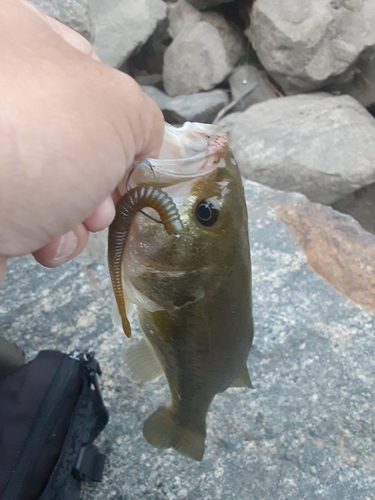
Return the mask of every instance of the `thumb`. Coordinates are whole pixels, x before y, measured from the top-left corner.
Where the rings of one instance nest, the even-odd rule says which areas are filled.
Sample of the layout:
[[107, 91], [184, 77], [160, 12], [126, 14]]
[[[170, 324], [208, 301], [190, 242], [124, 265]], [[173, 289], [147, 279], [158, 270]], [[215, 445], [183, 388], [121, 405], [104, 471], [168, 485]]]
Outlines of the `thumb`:
[[83, 249], [87, 243], [88, 239], [88, 232], [84, 225], [80, 224], [76, 228], [61, 236], [53, 239], [46, 245], [33, 253], [34, 258], [41, 264], [47, 267], [57, 267], [69, 261], [78, 255]]

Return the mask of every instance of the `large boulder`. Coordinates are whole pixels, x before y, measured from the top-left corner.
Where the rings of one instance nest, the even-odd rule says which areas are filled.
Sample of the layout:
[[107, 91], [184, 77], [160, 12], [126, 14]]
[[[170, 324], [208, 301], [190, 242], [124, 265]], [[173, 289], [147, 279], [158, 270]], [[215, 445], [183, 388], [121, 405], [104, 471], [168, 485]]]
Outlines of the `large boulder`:
[[234, 113], [223, 118], [221, 122], [229, 126], [233, 149], [244, 177], [278, 189], [298, 191], [308, 196], [310, 200], [328, 204], [375, 181], [375, 120], [357, 101], [349, 96], [334, 96], [323, 93], [318, 94], [290, 96], [255, 104], [242, 113]]
[[180, 31], [189, 25], [193, 25], [198, 22], [202, 20], [202, 14], [199, 10], [186, 0], [178, 0], [177, 2], [169, 4], [168, 9], [168, 14], [169, 26], [168, 30], [171, 37], [174, 38], [177, 36]]
[[220, 83], [231, 71], [233, 67], [228, 61], [226, 51], [221, 38], [217, 30], [209, 23], [202, 21], [197, 23], [191, 28], [189, 27], [184, 29], [176, 36], [171, 45], [167, 48], [164, 58], [163, 79], [166, 92], [171, 96], [175, 96], [181, 94], [192, 94], [204, 90], [210, 90], [216, 85]]
[[[357, 65], [361, 66], [361, 79], [365, 82], [367, 73], [374, 73], [375, 59], [375, 2], [371, 0], [352, 1], [334, 0], [292, 0], [288, 1], [276, 0], [257, 0], [253, 6], [251, 17], [250, 38], [260, 60], [267, 71], [281, 86], [286, 93], [306, 92], [319, 89], [328, 84], [341, 84], [350, 82], [358, 71]], [[363, 57], [371, 61], [366, 70], [361, 61]]]
[[33, 4], [50, 16], [66, 25], [79, 33], [92, 43], [94, 36], [94, 28], [91, 19], [89, 7], [89, 0], [30, 0]]
[[161, 0], [90, 0], [90, 6], [96, 30], [95, 36], [94, 47], [99, 56], [102, 61], [114, 67], [118, 67], [122, 66], [133, 52], [145, 43], [150, 36], [154, 31], [159, 21], [163, 20], [166, 16], [166, 4]]
[[190, 94], [204, 90], [209, 90], [224, 80], [232, 70], [245, 50], [245, 40], [238, 29], [226, 21], [223, 15], [216, 12], [201, 12], [184, 0], [180, 0], [174, 4], [170, 4], [168, 13], [169, 25], [169, 33], [173, 39], [172, 43], [167, 49], [164, 56], [164, 66], [163, 75], [166, 92], [171, 96], [182, 94]]
[[122, 368], [124, 347], [139, 340], [141, 334], [132, 318], [133, 337], [129, 339], [111, 324], [110, 313], [113, 299], [105, 258], [105, 235], [96, 235], [82, 255], [59, 269], [43, 269], [31, 258], [16, 259], [10, 262], [5, 284], [0, 290], [0, 333], [19, 344], [25, 351], [29, 360], [40, 349], [60, 349], [68, 352], [76, 348], [94, 350], [103, 370], [101, 381], [104, 399], [110, 410], [110, 421], [97, 443], [108, 456], [102, 483], [84, 487], [83, 498], [89, 500], [224, 499], [270, 499], [307, 500], [319, 498], [333, 500], [374, 498], [375, 475], [371, 473], [375, 447], [374, 440], [375, 424], [373, 406], [375, 395], [375, 237], [366, 232], [351, 218], [310, 202], [302, 195], [278, 192], [246, 180], [245, 189], [249, 212], [249, 222], [253, 267], [253, 305], [255, 325], [255, 338], [248, 362], [254, 390], [233, 388], [216, 397], [208, 414], [206, 452], [201, 465], [170, 450], [158, 450], [150, 446], [142, 436], [142, 426], [148, 415], [169, 399], [165, 379], [141, 387], [125, 378]]
[[174, 38], [184, 29], [188, 28], [192, 29], [197, 22], [204, 21], [212, 25], [218, 31], [227, 54], [227, 58], [231, 65], [235, 65], [239, 59], [244, 53], [246, 48], [246, 39], [242, 34], [239, 29], [232, 24], [228, 22], [224, 16], [218, 12], [214, 11], [201, 12], [188, 3], [186, 0], [179, 0], [169, 6], [168, 13], [169, 26], [168, 30], [171, 37]]

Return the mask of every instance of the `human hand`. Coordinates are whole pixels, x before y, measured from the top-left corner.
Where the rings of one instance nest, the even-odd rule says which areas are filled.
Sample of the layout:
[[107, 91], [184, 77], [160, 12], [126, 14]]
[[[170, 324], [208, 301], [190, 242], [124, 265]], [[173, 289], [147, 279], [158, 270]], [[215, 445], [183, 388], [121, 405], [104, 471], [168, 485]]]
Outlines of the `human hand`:
[[41, 264], [51, 267], [59, 266], [79, 254], [87, 243], [88, 233], [104, 229], [111, 223], [115, 212], [116, 189], [135, 159], [157, 157], [162, 143], [164, 124], [161, 112], [153, 101], [144, 94], [131, 77], [101, 63], [89, 42], [72, 30], [46, 15], [24, 0], [0, 0], [0, 138], [0, 285], [8, 258], [32, 253]]

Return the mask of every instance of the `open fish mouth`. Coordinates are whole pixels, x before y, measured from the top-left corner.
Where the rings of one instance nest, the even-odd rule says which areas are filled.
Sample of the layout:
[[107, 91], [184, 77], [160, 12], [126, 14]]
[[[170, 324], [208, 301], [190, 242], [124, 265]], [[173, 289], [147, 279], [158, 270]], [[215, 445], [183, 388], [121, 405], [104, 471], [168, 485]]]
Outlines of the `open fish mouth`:
[[134, 165], [129, 175], [128, 182], [128, 189], [138, 185], [152, 185], [161, 187], [170, 186], [206, 175], [221, 166], [225, 165], [224, 157], [229, 147], [229, 132], [226, 126], [186, 122], [182, 127], [176, 128], [166, 123], [163, 143], [160, 154], [159, 159], [146, 159], [139, 163]]

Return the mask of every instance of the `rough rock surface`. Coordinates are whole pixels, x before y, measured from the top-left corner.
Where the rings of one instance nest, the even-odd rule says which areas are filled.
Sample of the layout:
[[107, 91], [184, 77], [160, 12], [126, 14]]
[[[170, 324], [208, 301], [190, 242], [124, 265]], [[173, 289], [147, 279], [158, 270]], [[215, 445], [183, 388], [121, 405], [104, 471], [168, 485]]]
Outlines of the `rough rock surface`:
[[336, 97], [323, 93], [292, 96], [280, 98], [254, 105], [241, 114], [235, 113], [223, 118], [222, 122], [228, 125], [231, 131], [232, 147], [244, 176], [261, 183], [278, 189], [298, 191], [305, 194], [313, 201], [330, 204], [347, 194], [375, 181], [375, 120], [359, 103], [349, 96]]
[[89, 0], [30, 0], [33, 4], [50, 16], [66, 25], [79, 33], [92, 43], [94, 36], [94, 28], [91, 19], [89, 8]]
[[250, 38], [260, 60], [267, 71], [281, 86], [286, 93], [295, 93], [316, 90], [327, 84], [350, 82], [353, 78], [357, 63], [364, 54], [375, 53], [375, 3], [371, 0], [352, 1], [342, 0], [287, 0], [257, 0], [254, 4], [251, 15]]
[[168, 13], [169, 25], [169, 32], [174, 41], [167, 49], [164, 56], [164, 66], [163, 75], [166, 92], [172, 96], [183, 94], [190, 94], [203, 90], [209, 90], [226, 78], [244, 52], [245, 47], [244, 40], [239, 31], [226, 21], [223, 15], [216, 12], [201, 12], [184, 0], [180, 0], [174, 4], [170, 4]]
[[209, 23], [202, 21], [197, 23], [192, 28], [188, 27], [182, 30], [175, 38], [172, 43], [165, 52], [164, 61], [163, 76], [165, 89], [168, 95], [172, 96], [195, 93], [201, 90], [209, 90], [219, 83], [230, 73], [233, 68], [227, 59], [226, 51], [221, 38], [217, 30]]
[[[216, 397], [208, 416], [208, 431], [205, 457], [199, 464], [172, 452], [157, 450], [149, 446], [142, 436], [142, 425], [147, 416], [168, 398], [164, 380], [140, 387], [126, 379], [122, 372], [122, 348], [140, 337], [139, 331], [130, 340], [112, 326], [110, 318], [112, 295], [104, 257], [104, 240], [98, 235], [80, 257], [59, 269], [43, 269], [30, 258], [11, 261], [4, 286], [0, 291], [0, 327], [3, 335], [18, 342], [30, 358], [41, 348], [56, 348], [68, 351], [76, 347], [94, 349], [104, 371], [102, 379], [103, 394], [110, 411], [110, 421], [98, 443], [108, 457], [102, 484], [85, 487], [85, 500], [113, 500], [244, 499], [263, 500], [372, 499], [375, 491], [374, 456], [375, 419], [373, 410], [375, 366], [375, 315], [374, 304], [360, 305], [362, 298], [355, 294], [360, 289], [364, 299], [374, 298], [375, 268], [375, 237], [364, 232], [350, 217], [338, 214], [328, 207], [310, 204], [303, 195], [280, 192], [246, 181], [253, 268], [253, 301], [256, 330], [254, 343], [248, 362], [254, 390], [231, 389]], [[328, 259], [335, 272], [322, 277]], [[358, 304], [348, 298], [353, 291]], [[336, 291], [343, 280], [346, 287]]]
[[193, 28], [195, 24], [200, 21], [204, 21], [212, 25], [219, 33], [227, 54], [228, 61], [234, 66], [244, 53], [246, 44], [246, 39], [234, 25], [229, 23], [223, 15], [216, 11], [201, 12], [185, 0], [179, 0], [169, 6], [168, 13], [169, 26], [168, 30], [171, 37], [174, 38], [185, 28]]
[[94, 47], [99, 56], [102, 61], [114, 67], [119, 67], [123, 65], [131, 54], [148, 39], [155, 29], [159, 21], [166, 17], [166, 4], [161, 0], [90, 0], [90, 6], [95, 27], [95, 36]]
[[145, 75], [139, 75], [135, 77], [135, 79], [140, 86], [151, 87], [155, 87], [159, 89], [160, 91], [163, 87], [163, 83], [162, 76], [161, 74], [147, 74]]
[[370, 50], [365, 51], [358, 61], [356, 67], [353, 79], [349, 82], [341, 84], [338, 83], [334, 83], [325, 87], [329, 90], [339, 91], [345, 94], [346, 93], [357, 99], [362, 105], [369, 108], [375, 105], [375, 48]]
[[181, 30], [190, 25], [192, 27], [196, 23], [202, 20], [202, 13], [190, 3], [186, 0], [178, 0], [178, 1], [169, 5], [168, 10], [168, 15], [169, 25], [168, 30], [171, 37], [175, 38]]
[[334, 209], [352, 216], [360, 223], [363, 228], [372, 233], [375, 234], [375, 182], [355, 192], [345, 196], [331, 205]]
[[213, 119], [222, 108], [227, 105], [229, 100], [227, 92], [219, 89], [211, 91], [188, 95], [182, 95], [172, 98], [168, 96], [163, 92], [152, 86], [142, 86], [143, 91], [153, 99], [154, 99], [163, 112], [165, 120], [169, 123], [178, 124], [182, 124], [187, 121], [207, 123], [211, 123]]

